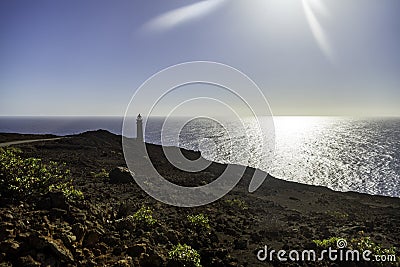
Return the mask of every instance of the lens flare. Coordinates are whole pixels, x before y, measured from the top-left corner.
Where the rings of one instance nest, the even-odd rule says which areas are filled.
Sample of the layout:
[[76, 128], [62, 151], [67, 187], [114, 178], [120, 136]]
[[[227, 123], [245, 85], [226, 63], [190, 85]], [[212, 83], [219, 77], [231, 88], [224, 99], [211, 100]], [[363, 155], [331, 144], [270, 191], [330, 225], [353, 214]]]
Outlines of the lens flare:
[[302, 0], [302, 3], [305, 14], [307, 20], [313, 35], [317, 42], [319, 47], [326, 57], [327, 56], [333, 62], [333, 52], [326, 33], [317, 18], [316, 13], [326, 16], [330, 16], [324, 4], [319, 0]]

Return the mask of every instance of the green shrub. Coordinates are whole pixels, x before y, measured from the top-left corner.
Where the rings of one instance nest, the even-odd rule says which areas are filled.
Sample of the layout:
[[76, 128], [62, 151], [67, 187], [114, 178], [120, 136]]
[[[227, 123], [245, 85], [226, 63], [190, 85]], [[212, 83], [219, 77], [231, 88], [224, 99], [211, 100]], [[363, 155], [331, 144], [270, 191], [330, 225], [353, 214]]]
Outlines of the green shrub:
[[351, 247], [358, 250], [362, 252], [366, 250], [370, 250], [373, 254], [378, 255], [386, 255], [390, 254], [391, 255], [395, 255], [396, 251], [395, 247], [387, 248], [382, 248], [380, 244], [378, 244], [371, 240], [371, 238], [367, 236], [363, 236], [359, 238], [353, 238], [351, 241]]
[[[395, 256], [396, 254], [396, 248], [393, 246], [389, 248], [384, 248], [379, 244], [375, 243], [370, 237], [366, 236], [360, 236], [362, 237], [352, 238], [345, 249], [357, 250], [361, 253], [367, 250], [371, 251], [373, 255], [386, 255], [384, 256], [392, 255], [396, 258], [396, 262], [400, 260], [400, 258]], [[339, 237], [330, 237], [329, 239], [317, 240], [312, 241], [319, 247], [325, 249], [329, 247], [336, 248], [337, 246], [337, 241], [343, 238]], [[380, 266], [383, 264], [378, 264], [376, 265]], [[360, 233], [363, 234], [362, 230]]]
[[90, 173], [93, 178], [104, 178], [108, 177], [108, 172], [104, 169], [101, 170], [101, 171], [97, 173], [93, 172]]
[[245, 201], [244, 201], [240, 199], [235, 198], [233, 199], [228, 199], [224, 201], [231, 206], [236, 206], [243, 210], [247, 210], [248, 208], [248, 207]]
[[170, 266], [175, 266], [196, 267], [201, 267], [200, 259], [200, 255], [199, 254], [196, 250], [191, 248], [189, 245], [183, 244], [184, 245], [179, 244], [175, 246], [168, 252], [168, 258], [173, 265]]
[[335, 248], [337, 245], [337, 241], [344, 238], [338, 237], [330, 237], [329, 239], [317, 240], [313, 240], [317, 247], [326, 248], [330, 247]]
[[152, 213], [153, 213], [151, 209], [147, 207], [143, 206], [141, 208], [132, 215], [128, 216], [128, 219], [132, 220], [137, 223], [140, 224], [148, 225], [149, 226], [154, 225], [157, 221], [157, 220], [153, 218]]
[[201, 213], [200, 214], [194, 215], [188, 215], [187, 218], [190, 223], [197, 228], [206, 230], [210, 229], [209, 220], [207, 216]]
[[84, 196], [81, 191], [75, 189], [70, 176], [70, 172], [66, 167], [66, 163], [60, 164], [51, 160], [48, 164], [43, 163], [41, 159], [35, 158], [22, 159], [19, 155], [21, 151], [14, 148], [0, 148], [0, 195], [3, 196], [20, 200], [34, 199], [49, 192], [59, 190], [63, 192], [67, 199], [72, 200], [80, 199]]

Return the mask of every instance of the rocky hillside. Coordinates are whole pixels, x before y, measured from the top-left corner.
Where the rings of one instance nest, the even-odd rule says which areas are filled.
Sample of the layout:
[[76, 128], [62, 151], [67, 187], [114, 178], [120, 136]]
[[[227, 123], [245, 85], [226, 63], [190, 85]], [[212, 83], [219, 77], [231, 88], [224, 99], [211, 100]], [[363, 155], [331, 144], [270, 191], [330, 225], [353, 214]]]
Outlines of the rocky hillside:
[[[104, 131], [95, 131], [67, 137], [59, 140], [17, 145], [22, 150], [21, 157], [26, 158], [33, 157], [42, 159], [45, 164], [51, 161], [65, 162], [71, 173], [75, 187], [83, 192], [84, 199], [70, 201], [62, 192], [56, 191], [46, 193], [32, 201], [17, 200], [2, 196], [0, 207], [0, 266], [276, 266], [299, 265], [308, 266], [311, 262], [280, 262], [276, 259], [262, 262], [257, 259], [257, 252], [266, 245], [272, 249], [309, 249], [322, 250], [321, 244], [312, 240], [327, 241], [340, 237], [347, 240], [349, 246], [367, 241], [379, 253], [400, 253], [395, 247], [400, 247], [400, 199], [353, 193], [342, 193], [323, 188], [287, 182], [269, 176], [262, 186], [254, 193], [248, 193], [247, 188], [254, 170], [249, 168], [236, 188], [221, 199], [211, 204], [196, 208], [180, 208], [166, 205], [151, 198], [126, 176], [125, 162], [122, 154], [121, 137]], [[154, 167], [166, 178], [179, 184], [192, 185], [212, 181], [225, 169], [226, 165], [214, 163], [201, 173], [188, 173], [178, 170], [167, 162], [160, 146], [147, 145]], [[367, 263], [337, 263], [323, 261], [311, 263], [320, 266], [373, 266]], [[197, 152], [183, 151], [186, 156], [193, 159], [200, 156]]]

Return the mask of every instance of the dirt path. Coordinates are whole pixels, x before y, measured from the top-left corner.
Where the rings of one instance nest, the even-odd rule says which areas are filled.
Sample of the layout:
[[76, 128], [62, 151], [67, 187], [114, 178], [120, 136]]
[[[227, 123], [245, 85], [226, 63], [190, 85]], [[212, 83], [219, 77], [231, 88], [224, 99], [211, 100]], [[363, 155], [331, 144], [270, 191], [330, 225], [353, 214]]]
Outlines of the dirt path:
[[9, 142], [0, 143], [0, 147], [4, 147], [14, 145], [28, 143], [38, 142], [45, 141], [58, 140], [64, 138], [62, 137], [59, 137], [55, 138], [50, 138], [42, 139], [26, 140], [13, 141]]

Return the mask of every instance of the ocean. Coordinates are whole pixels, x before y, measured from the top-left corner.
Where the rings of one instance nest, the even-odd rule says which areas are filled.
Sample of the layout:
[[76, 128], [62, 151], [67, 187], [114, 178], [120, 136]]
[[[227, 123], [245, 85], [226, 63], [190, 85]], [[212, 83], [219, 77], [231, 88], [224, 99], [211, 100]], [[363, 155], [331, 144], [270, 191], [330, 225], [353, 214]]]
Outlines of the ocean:
[[[371, 119], [340, 117], [295, 117], [275, 116], [274, 120], [275, 128], [275, 153], [266, 160], [264, 155], [259, 148], [261, 143], [259, 135], [250, 133], [254, 123], [250, 118], [245, 124], [246, 131], [240, 129], [235, 121], [226, 121], [223, 126], [205, 119], [194, 120], [184, 126], [180, 132], [179, 139], [169, 135], [175, 131], [165, 128], [161, 130], [163, 118], [153, 118], [148, 120], [145, 133], [146, 142], [157, 144], [176, 145], [188, 149], [200, 151], [205, 158], [222, 163], [232, 163], [246, 165], [259, 168], [278, 178], [307, 184], [324, 186], [339, 191], [352, 191], [385, 196], [400, 197], [400, 118], [375, 118]], [[74, 134], [90, 130], [104, 129], [116, 134], [122, 134], [122, 117], [0, 117], [0, 132], [35, 133], [50, 133], [58, 135]], [[231, 129], [229, 134], [226, 129]], [[161, 131], [163, 137], [161, 143]], [[176, 118], [177, 122], [182, 119]]]

